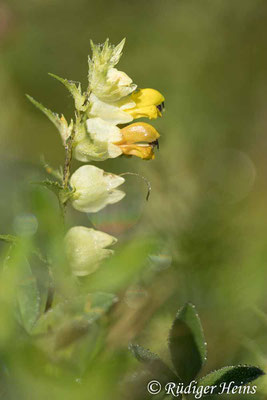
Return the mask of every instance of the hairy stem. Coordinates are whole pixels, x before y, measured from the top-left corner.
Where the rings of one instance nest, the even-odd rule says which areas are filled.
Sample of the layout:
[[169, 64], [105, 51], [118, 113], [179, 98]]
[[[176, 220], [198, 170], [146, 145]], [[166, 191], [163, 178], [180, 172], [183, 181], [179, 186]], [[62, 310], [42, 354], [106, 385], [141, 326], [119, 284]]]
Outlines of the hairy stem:
[[67, 189], [70, 175], [70, 171], [72, 156], [72, 149], [73, 139], [72, 134], [66, 144], [65, 149], [65, 160], [63, 174], [63, 188], [66, 189]]
[[[63, 189], [68, 189], [69, 180], [72, 157], [72, 151], [73, 143], [75, 132], [74, 128], [71, 134], [67, 140], [65, 146], [65, 158], [62, 181]], [[53, 270], [49, 269], [49, 285], [47, 299], [45, 308], [45, 312], [52, 308], [52, 304], [54, 299], [55, 289], [54, 281], [52, 271]], [[63, 229], [65, 226], [65, 219], [66, 205], [67, 201], [59, 195], [58, 197], [60, 212], [62, 219], [63, 225]]]
[[[75, 130], [73, 129], [71, 134], [67, 140], [65, 146], [65, 159], [63, 173], [63, 180], [62, 178], [63, 189], [68, 189], [70, 174], [71, 165], [72, 157], [73, 142], [75, 133]], [[62, 216], [64, 222], [66, 206], [66, 201], [62, 201], [59, 197], [60, 208]]]

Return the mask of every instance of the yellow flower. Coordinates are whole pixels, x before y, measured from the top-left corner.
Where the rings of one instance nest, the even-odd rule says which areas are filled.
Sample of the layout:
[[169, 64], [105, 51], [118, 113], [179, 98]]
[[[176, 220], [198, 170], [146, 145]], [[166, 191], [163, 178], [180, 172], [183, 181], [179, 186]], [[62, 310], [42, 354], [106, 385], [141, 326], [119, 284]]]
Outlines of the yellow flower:
[[115, 125], [109, 123], [99, 118], [91, 118], [86, 121], [87, 129], [84, 133], [84, 136], [81, 134], [77, 143], [74, 149], [74, 157], [81, 161], [87, 162], [92, 160], [99, 161], [103, 161], [109, 158], [115, 158], [123, 154], [129, 156], [136, 156], [147, 160], [155, 158], [154, 153], [155, 146], [158, 146], [158, 139], [160, 136], [154, 127], [149, 124], [142, 122], [131, 124], [121, 129]]
[[150, 119], [154, 119], [162, 116], [162, 112], [164, 109], [164, 98], [162, 94], [158, 91], [154, 89], [147, 88], [145, 89], [141, 89], [134, 92], [130, 96], [131, 100], [136, 103], [135, 104], [134, 108], [124, 109], [124, 111], [131, 115], [135, 119], [144, 117], [148, 117]]
[[120, 131], [123, 139], [119, 142], [113, 143], [119, 147], [123, 154], [130, 156], [136, 156], [147, 160], [155, 158], [154, 151], [155, 146], [159, 147], [158, 146], [158, 139], [160, 136], [154, 127], [146, 123], [141, 122], [139, 123], [134, 123], [127, 126]]

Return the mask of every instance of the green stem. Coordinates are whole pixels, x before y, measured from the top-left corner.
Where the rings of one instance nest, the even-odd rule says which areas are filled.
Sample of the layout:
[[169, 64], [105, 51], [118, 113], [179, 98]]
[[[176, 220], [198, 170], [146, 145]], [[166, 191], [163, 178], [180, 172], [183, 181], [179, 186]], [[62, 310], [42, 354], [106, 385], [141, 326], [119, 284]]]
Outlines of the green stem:
[[72, 157], [72, 144], [73, 140], [72, 137], [70, 137], [65, 147], [65, 159], [63, 177], [63, 188], [66, 189], [67, 189], [70, 175], [70, 169]]
[[[74, 128], [70, 136], [66, 142], [65, 149], [65, 158], [62, 181], [63, 189], [67, 189], [69, 184], [70, 171], [72, 158], [72, 151], [73, 143], [75, 132]], [[52, 271], [49, 267], [49, 285], [46, 305], [45, 312], [46, 312], [52, 307], [53, 299], [54, 301], [55, 287]], [[58, 198], [60, 211], [62, 219], [63, 225], [63, 229], [65, 226], [65, 220], [66, 204], [68, 203], [59, 196]]]
[[[63, 173], [63, 179], [62, 183], [64, 189], [67, 189], [69, 184], [70, 172], [72, 158], [73, 142], [75, 134], [75, 129], [73, 129], [71, 134], [67, 141], [66, 140], [65, 151], [65, 159]], [[66, 202], [64, 202], [59, 199], [61, 212], [62, 214], [63, 220], [64, 222], [65, 216], [66, 206]]]

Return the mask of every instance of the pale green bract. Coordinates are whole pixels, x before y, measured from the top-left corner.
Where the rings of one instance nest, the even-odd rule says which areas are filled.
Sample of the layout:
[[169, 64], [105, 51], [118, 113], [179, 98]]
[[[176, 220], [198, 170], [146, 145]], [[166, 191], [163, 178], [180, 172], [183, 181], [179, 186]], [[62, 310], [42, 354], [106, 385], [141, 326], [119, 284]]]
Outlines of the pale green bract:
[[96, 45], [91, 40], [92, 57], [88, 59], [89, 67], [89, 90], [97, 96], [100, 100], [108, 102], [115, 102], [128, 95], [134, 91], [137, 87], [137, 85], [133, 84], [131, 78], [125, 73], [113, 67], [119, 62], [125, 42], [125, 38], [116, 46], [110, 45], [108, 38], [103, 45]]

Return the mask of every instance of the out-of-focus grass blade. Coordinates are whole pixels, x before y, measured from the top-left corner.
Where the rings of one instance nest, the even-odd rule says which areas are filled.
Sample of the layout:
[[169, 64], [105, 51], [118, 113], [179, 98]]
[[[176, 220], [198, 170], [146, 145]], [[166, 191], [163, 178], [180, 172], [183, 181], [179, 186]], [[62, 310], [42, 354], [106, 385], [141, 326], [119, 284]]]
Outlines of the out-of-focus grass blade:
[[86, 286], [87, 288], [106, 291], [112, 291], [116, 292], [129, 284], [136, 275], [144, 268], [148, 261], [148, 256], [157, 248], [157, 241], [152, 238], [145, 237], [140, 239], [129, 242], [122, 247], [116, 250], [114, 255], [105, 262], [101, 266], [97, 272], [87, 278], [88, 280]]

